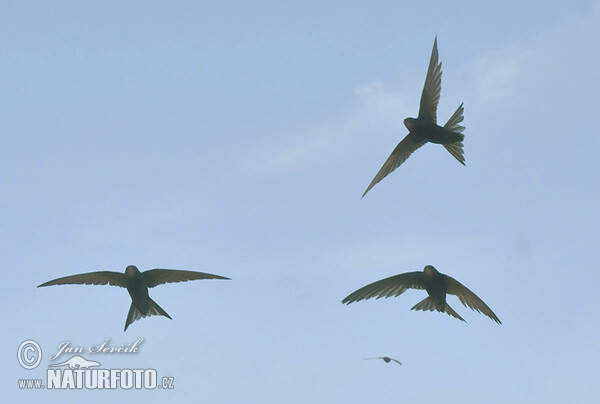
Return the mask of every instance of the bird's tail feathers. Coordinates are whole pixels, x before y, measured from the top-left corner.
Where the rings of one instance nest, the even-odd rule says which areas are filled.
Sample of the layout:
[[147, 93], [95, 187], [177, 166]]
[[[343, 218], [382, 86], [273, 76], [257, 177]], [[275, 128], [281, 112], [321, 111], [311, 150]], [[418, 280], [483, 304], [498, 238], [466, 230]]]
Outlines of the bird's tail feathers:
[[459, 124], [464, 120], [463, 112], [465, 111], [462, 103], [444, 126], [444, 129], [447, 130], [448, 142], [443, 144], [443, 145], [451, 155], [457, 159], [461, 164], [465, 165], [464, 150], [463, 151], [464, 143], [463, 145], [464, 136], [462, 133], [465, 127]]
[[164, 316], [170, 319], [172, 319], [168, 313], [163, 309], [154, 301], [149, 297], [149, 307], [148, 312], [144, 314], [138, 310], [133, 301], [132, 302], [126, 321], [124, 332], [130, 324], [141, 318], [143, 318], [158, 315]]
[[465, 165], [464, 151], [463, 146], [464, 148], [464, 145], [462, 141], [457, 141], [459, 142], [448, 143], [443, 145], [450, 154], [454, 157], [463, 165]]
[[454, 317], [464, 322], [467, 322], [457, 313], [446, 303], [445, 308], [445, 312], [449, 315]]
[[441, 311], [436, 308], [436, 307], [433, 301], [430, 297], [428, 297], [423, 300], [411, 308], [411, 310], [436, 311]]
[[443, 128], [456, 133], [462, 133], [466, 127], [458, 124], [464, 120], [464, 115], [463, 117], [464, 109], [462, 102], [461, 104], [447, 122]]
[[451, 316], [452, 316], [462, 321], [467, 322], [459, 315], [446, 303], [443, 310], [437, 307], [434, 302], [429, 296], [411, 308], [411, 310], [434, 311], [444, 312]]

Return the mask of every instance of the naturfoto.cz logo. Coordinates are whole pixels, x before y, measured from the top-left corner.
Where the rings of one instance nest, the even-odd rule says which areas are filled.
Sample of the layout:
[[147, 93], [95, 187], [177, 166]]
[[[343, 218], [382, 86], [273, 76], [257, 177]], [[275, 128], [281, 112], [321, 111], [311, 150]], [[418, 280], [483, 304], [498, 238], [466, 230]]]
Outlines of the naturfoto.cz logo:
[[[100, 362], [87, 359], [80, 355], [75, 355], [60, 363], [50, 364], [46, 370], [46, 383], [41, 379], [18, 379], [19, 389], [50, 389], [55, 390], [70, 389], [173, 389], [174, 378], [169, 376], [159, 379], [156, 370], [151, 368], [145, 369], [103, 369]], [[38, 343], [32, 340], [27, 340], [20, 345], [18, 351], [18, 361], [24, 369], [31, 370], [38, 366], [42, 357], [42, 351]], [[59, 345], [59, 352], [50, 359], [55, 358], [69, 350], [65, 349], [65, 342]], [[133, 346], [138, 346], [142, 340], [138, 340]], [[74, 352], [83, 352], [82, 348]], [[93, 348], [88, 351], [93, 352]]]

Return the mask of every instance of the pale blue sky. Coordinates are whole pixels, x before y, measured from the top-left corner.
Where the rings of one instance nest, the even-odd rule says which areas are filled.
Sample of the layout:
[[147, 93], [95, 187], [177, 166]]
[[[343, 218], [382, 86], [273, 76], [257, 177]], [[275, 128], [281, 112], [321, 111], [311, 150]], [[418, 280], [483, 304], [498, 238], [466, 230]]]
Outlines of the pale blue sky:
[[[0, 168], [2, 184], [0, 246], [5, 275], [0, 290], [5, 311], [1, 377], [4, 395], [11, 401], [101, 402], [126, 399], [133, 403], [148, 399], [216, 403], [360, 403], [394, 399], [401, 402], [520, 403], [593, 402], [597, 396], [600, 326], [598, 322], [598, 186], [600, 131], [598, 120], [600, 11], [599, 1], [553, 2], [328, 2], [213, 2], [101, 2], [72, 2], [0, 2]], [[108, 368], [152, 368], [176, 379], [173, 391], [20, 391], [16, 379], [42, 377], [50, 355], [63, 340], [86, 347], [109, 338], [116, 344], [132, 342], [146, 338], [137, 356], [92, 357]], [[416, 115], [433, 41], [437, 34], [443, 73], [438, 119], [444, 123], [461, 102], [465, 102], [465, 168], [438, 145], [426, 145], [361, 200], [361, 194], [405, 132], [403, 118]], [[425, 297], [424, 291], [409, 291], [398, 298], [341, 305], [347, 294], [373, 281], [404, 272], [421, 270], [427, 263], [458, 279], [480, 296], [504, 322], [501, 327], [449, 297], [448, 302], [469, 324], [439, 313], [410, 312], [410, 308]], [[57, 277], [97, 270], [122, 271], [131, 263], [143, 270], [159, 267], [197, 270], [232, 277], [232, 281], [201, 281], [160, 286], [149, 293], [174, 319], [147, 318], [122, 331], [130, 300], [126, 290], [104, 286], [64, 286], [36, 289], [38, 284]], [[36, 339], [45, 351], [42, 366], [32, 371], [23, 370], [14, 358], [18, 346], [25, 339]], [[384, 354], [402, 360], [404, 367], [361, 359]]]

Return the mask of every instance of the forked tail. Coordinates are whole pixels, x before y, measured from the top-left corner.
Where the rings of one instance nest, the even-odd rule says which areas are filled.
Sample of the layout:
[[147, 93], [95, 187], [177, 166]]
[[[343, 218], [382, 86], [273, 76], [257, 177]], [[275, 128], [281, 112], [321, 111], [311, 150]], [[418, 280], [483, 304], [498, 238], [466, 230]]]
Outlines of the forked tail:
[[431, 298], [428, 297], [423, 300], [411, 308], [411, 310], [435, 311], [444, 312], [451, 316], [452, 316], [464, 322], [467, 322], [459, 315], [446, 303], [443, 310], [437, 307]]
[[463, 149], [464, 145], [462, 141], [464, 139], [464, 135], [462, 135], [463, 130], [464, 132], [465, 127], [459, 124], [464, 120], [463, 112], [464, 114], [464, 108], [462, 102], [455, 112], [444, 126], [444, 129], [448, 130], [461, 135], [461, 140], [455, 142], [444, 144], [443, 145], [461, 164], [465, 165], [464, 153]]
[[129, 325], [139, 319], [156, 315], [161, 315], [166, 317], [172, 319], [167, 312], [163, 309], [155, 302], [149, 297], [149, 307], [148, 312], [144, 314], [138, 310], [133, 301], [132, 302], [126, 321], [124, 330], [125, 332]]

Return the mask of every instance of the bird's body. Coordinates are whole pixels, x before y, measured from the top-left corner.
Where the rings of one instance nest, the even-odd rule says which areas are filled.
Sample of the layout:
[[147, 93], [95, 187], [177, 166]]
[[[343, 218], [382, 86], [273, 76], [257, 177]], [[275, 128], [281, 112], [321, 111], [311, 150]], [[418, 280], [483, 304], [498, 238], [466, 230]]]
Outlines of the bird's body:
[[124, 331], [133, 322], [141, 318], [156, 315], [161, 315], [171, 319], [168, 313], [149, 297], [148, 289], [164, 283], [181, 282], [200, 279], [230, 279], [222, 276], [193, 271], [162, 269], [156, 269], [140, 272], [137, 267], [131, 265], [126, 268], [125, 273], [106, 271], [93, 272], [69, 276], [46, 282], [37, 287], [56, 285], [73, 284], [106, 285], [125, 287], [130, 295], [132, 301], [126, 321]]
[[446, 305], [447, 285], [446, 281], [439, 272], [430, 270], [430, 268], [434, 268], [429, 266], [424, 269], [423, 274], [423, 281], [425, 289], [437, 310], [443, 312]]
[[149, 298], [148, 287], [144, 284], [141, 272], [132, 266], [128, 266], [125, 272], [125, 276], [127, 279], [126, 284], [127, 284], [126, 288], [132, 300], [132, 304], [142, 313], [147, 313], [149, 308]]
[[138, 319], [154, 315], [161, 315], [170, 319], [172, 319], [172, 317], [154, 301], [149, 296], [147, 283], [145, 282], [143, 274], [134, 266], [128, 266], [125, 271], [126, 285], [127, 290], [132, 300], [126, 321], [125, 331], [130, 324]]
[[414, 306], [410, 310], [438, 311], [446, 313], [462, 321], [466, 321], [452, 309], [446, 301], [447, 294], [457, 295], [462, 304], [489, 317], [500, 325], [500, 320], [484, 302], [466, 287], [453, 278], [439, 272], [432, 265], [428, 265], [421, 271], [404, 273], [381, 280], [368, 285], [354, 292], [345, 298], [342, 302], [348, 304], [373, 297], [379, 298], [383, 297], [398, 296], [408, 289], [424, 289], [429, 296]]
[[444, 128], [436, 124], [432, 124], [428, 122], [413, 118], [405, 118], [405, 125], [409, 130], [411, 134], [425, 142], [429, 142], [443, 145], [446, 144], [457, 142], [464, 140], [464, 135]]
[[463, 114], [464, 110], [462, 103], [445, 125], [440, 127], [437, 123], [437, 111], [441, 90], [441, 65], [439, 61], [436, 37], [431, 55], [430, 62], [421, 98], [418, 118], [405, 118], [404, 123], [410, 133], [397, 145], [366, 190], [363, 196], [379, 182], [403, 163], [416, 150], [428, 142], [442, 145], [464, 166], [463, 133], [465, 127], [458, 124], [464, 120]]

